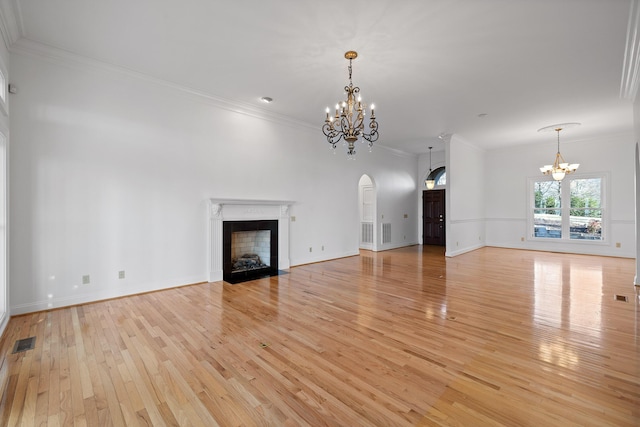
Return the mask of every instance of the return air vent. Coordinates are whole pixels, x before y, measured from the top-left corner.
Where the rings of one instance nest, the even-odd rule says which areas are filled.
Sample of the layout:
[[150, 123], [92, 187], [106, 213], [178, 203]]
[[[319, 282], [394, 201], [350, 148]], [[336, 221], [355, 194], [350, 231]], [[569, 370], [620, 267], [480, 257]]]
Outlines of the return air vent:
[[373, 243], [373, 223], [369, 222], [362, 222], [361, 225], [361, 242], [364, 243]]
[[614, 297], [615, 300], [618, 301], [624, 302], [628, 302], [628, 300], [627, 296], [621, 295], [617, 295], [617, 293]]
[[36, 337], [30, 337], [24, 339], [18, 340], [15, 342], [12, 354], [13, 354], [33, 349], [35, 346], [35, 341]]
[[383, 223], [382, 226], [382, 242], [383, 244], [387, 243], [391, 243], [391, 223]]

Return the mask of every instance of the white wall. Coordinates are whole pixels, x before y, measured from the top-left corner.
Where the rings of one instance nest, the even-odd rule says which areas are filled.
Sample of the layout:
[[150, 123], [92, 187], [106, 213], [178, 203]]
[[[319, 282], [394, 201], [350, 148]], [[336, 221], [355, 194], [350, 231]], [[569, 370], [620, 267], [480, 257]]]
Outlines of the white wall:
[[[377, 226], [376, 241], [374, 245], [374, 251], [387, 250], [404, 246], [418, 244], [418, 233], [416, 217], [417, 213], [415, 197], [418, 186], [416, 179], [417, 157], [398, 153], [392, 150], [386, 150], [387, 154], [384, 163], [379, 163], [379, 173], [366, 173], [373, 178], [376, 186], [376, 200]], [[385, 223], [391, 223], [391, 243], [383, 243], [381, 226]]]
[[454, 133], [448, 143], [447, 156], [447, 189], [446, 198], [447, 202], [446, 233], [446, 256], [453, 256], [485, 246], [485, 159], [484, 152]]
[[[129, 74], [60, 59], [46, 59], [19, 51], [12, 53], [11, 72], [21, 92], [12, 99], [11, 203], [11, 313], [21, 313], [206, 280], [206, 199], [211, 198], [233, 198], [293, 200], [290, 244], [292, 265], [358, 254], [358, 181], [363, 172], [374, 178], [377, 188], [377, 213], [392, 223], [393, 247], [414, 243], [417, 230], [414, 216], [417, 168], [416, 156], [401, 154], [376, 146], [371, 154], [361, 149], [355, 162], [347, 160], [342, 149], [334, 157], [320, 129], [321, 115], [317, 127], [293, 124], [261, 112], [232, 107]], [[82, 285], [82, 275], [91, 275], [91, 284]], [[126, 271], [126, 279], [118, 280], [119, 270]]]
[[634, 153], [634, 161], [635, 165], [634, 172], [634, 205], [635, 233], [634, 233], [636, 245], [635, 260], [636, 270], [633, 284], [640, 285], [640, 243], [640, 227], [637, 226], [640, 222], [640, 163], [638, 145], [640, 141], [640, 97], [635, 96], [633, 108], [633, 116], [634, 130], [633, 141], [637, 148]]
[[0, 104], [0, 336], [1, 336], [8, 322], [10, 315], [9, 305], [8, 266], [8, 247], [9, 221], [7, 216], [8, 202], [8, 165], [7, 158], [9, 150], [9, 142], [10, 130], [9, 113], [10, 97], [8, 91], [10, 56], [7, 46], [9, 41], [5, 39], [6, 31], [1, 31], [2, 37], [0, 41], [0, 68], [6, 79], [5, 86], [5, 102]]
[[[578, 141], [562, 141], [561, 150], [563, 157], [572, 163], [580, 163], [580, 167], [573, 176], [578, 177], [584, 174], [604, 172], [608, 174], [606, 214], [609, 220], [609, 233], [605, 244], [591, 242], [534, 241], [530, 240], [531, 234], [527, 227], [528, 203], [528, 178], [540, 177], [539, 166], [551, 163], [555, 155], [555, 146], [549, 143], [544, 150], [540, 145], [528, 145], [505, 149], [493, 150], [486, 153], [486, 168], [483, 182], [486, 188], [487, 245], [503, 247], [626, 257], [635, 257], [636, 251], [634, 225], [634, 144], [632, 135], [612, 135], [605, 140], [601, 139]], [[620, 248], [615, 247], [615, 243], [620, 243]]]

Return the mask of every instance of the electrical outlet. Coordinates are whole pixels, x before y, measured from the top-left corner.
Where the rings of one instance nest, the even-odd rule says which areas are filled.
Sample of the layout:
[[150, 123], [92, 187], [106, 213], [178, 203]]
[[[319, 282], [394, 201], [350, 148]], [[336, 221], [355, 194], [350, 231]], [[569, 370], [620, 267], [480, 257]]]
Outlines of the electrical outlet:
[[523, 243], [525, 241], [525, 237], [521, 237], [520, 241], [521, 240]]
[[408, 218], [408, 214], [404, 214], [404, 218]]
[[90, 284], [90, 275], [83, 275], [82, 278], [82, 283], [83, 285]]
[[309, 252], [312, 252], [312, 247], [309, 247]]
[[324, 251], [324, 245], [322, 245], [321, 248], [322, 251]]
[[289, 217], [291, 218], [291, 222], [296, 222], [296, 217], [294, 216]]
[[118, 272], [118, 278], [120, 279], [124, 279], [125, 277], [125, 271], [123, 270]]
[[615, 246], [617, 247], [615, 248], [620, 248], [621, 247], [621, 243], [619, 242], [617, 242]]

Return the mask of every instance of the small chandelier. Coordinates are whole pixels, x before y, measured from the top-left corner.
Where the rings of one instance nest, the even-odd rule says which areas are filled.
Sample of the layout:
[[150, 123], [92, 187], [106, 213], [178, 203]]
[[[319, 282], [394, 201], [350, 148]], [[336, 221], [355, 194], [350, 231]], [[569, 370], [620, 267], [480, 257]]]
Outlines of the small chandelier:
[[567, 123], [565, 124], [548, 126], [540, 129], [537, 131], [544, 131], [553, 130], [557, 132], [557, 152], [554, 164], [552, 165], [546, 165], [540, 168], [540, 171], [545, 175], [551, 174], [554, 180], [558, 181], [562, 181], [566, 174], [574, 173], [578, 168], [580, 164], [570, 164], [566, 162], [560, 152], [560, 132], [563, 128], [577, 126], [581, 123]]
[[371, 113], [369, 127], [370, 133], [365, 133], [364, 118], [366, 114], [366, 104], [361, 100], [359, 87], [354, 87], [352, 81], [352, 60], [357, 58], [357, 52], [353, 51], [347, 51], [344, 56], [349, 60], [348, 72], [349, 76], [349, 85], [344, 87], [347, 95], [347, 100], [336, 104], [335, 116], [330, 116], [330, 111], [328, 106], [326, 110], [326, 118], [322, 129], [324, 134], [334, 150], [340, 139], [345, 139], [348, 149], [347, 154], [349, 158], [354, 158], [356, 153], [355, 148], [355, 142], [361, 137], [368, 142], [370, 150], [379, 137], [378, 130], [378, 124], [375, 119], [374, 104], [371, 105]]
[[432, 175], [432, 169], [431, 165], [432, 165], [431, 161], [432, 159], [431, 155], [432, 151], [431, 151], [433, 147], [429, 146], [429, 156], [430, 160], [429, 165], [429, 173], [425, 181], [425, 185], [427, 189], [432, 190], [435, 186], [435, 181], [433, 176]]

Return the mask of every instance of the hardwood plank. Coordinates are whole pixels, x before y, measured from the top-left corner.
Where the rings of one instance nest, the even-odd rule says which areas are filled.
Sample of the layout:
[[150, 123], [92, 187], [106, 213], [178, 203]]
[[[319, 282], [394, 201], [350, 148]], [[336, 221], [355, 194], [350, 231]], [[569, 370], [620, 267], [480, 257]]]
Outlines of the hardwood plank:
[[[445, 259], [442, 248], [416, 246], [378, 253], [363, 251], [360, 256], [292, 268], [288, 274], [234, 285], [219, 281], [11, 318], [0, 345], [0, 373], [6, 386], [0, 402], [0, 425], [118, 425], [230, 425], [247, 426], [342, 425], [538, 426], [542, 425], [635, 426], [640, 424], [639, 290], [633, 286], [634, 260], [488, 248]], [[9, 354], [16, 339], [36, 335], [36, 349], [16, 355]], [[630, 302], [615, 301], [615, 294], [627, 295]]]

